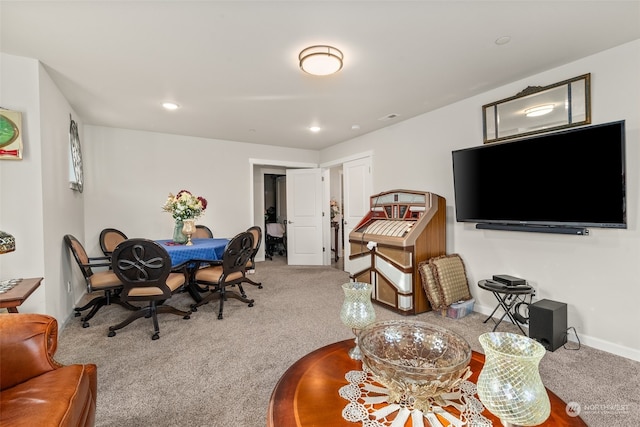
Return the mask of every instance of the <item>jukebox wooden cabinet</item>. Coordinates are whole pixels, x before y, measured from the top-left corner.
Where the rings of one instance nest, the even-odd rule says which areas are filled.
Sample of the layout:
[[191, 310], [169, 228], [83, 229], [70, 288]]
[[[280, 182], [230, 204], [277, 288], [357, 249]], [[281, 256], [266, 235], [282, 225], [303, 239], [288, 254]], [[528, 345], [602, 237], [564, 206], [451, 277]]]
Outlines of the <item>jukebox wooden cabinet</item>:
[[407, 316], [431, 310], [423, 288], [419, 271], [417, 267], [420, 262], [446, 253], [446, 202], [444, 198], [433, 193], [407, 190], [394, 190], [370, 196], [370, 210], [349, 235], [350, 257], [355, 272], [350, 276], [354, 280], [373, 284], [372, 300]]

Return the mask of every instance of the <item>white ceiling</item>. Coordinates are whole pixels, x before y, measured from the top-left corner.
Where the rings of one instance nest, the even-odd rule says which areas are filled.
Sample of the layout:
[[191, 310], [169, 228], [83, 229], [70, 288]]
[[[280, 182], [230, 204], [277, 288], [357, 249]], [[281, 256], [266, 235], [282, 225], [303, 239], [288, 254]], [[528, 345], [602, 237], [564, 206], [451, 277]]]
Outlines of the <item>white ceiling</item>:
[[[266, 1], [82, 1], [0, 1], [0, 51], [40, 60], [84, 123], [96, 125], [318, 150], [597, 52], [640, 38], [640, 1], [480, 1]], [[300, 71], [296, 57], [302, 49], [313, 44], [331, 44], [344, 52], [344, 68], [334, 76], [314, 77]], [[164, 111], [159, 103], [169, 100], [182, 105], [178, 111]], [[511, 37], [510, 43], [498, 46], [494, 41], [503, 36]], [[313, 124], [323, 127], [316, 135], [307, 129]], [[555, 82], [534, 82], [530, 85], [547, 85]], [[380, 120], [395, 113], [396, 119]]]

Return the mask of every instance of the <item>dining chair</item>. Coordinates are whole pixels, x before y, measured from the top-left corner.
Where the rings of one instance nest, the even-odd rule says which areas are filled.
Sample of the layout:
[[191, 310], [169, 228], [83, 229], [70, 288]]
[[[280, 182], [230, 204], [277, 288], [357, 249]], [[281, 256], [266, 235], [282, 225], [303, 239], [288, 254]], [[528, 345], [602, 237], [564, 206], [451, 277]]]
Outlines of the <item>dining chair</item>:
[[[246, 279], [246, 267], [252, 251], [253, 245], [253, 237], [252, 233], [245, 231], [232, 238], [226, 247], [221, 261], [215, 262], [206, 267], [197, 269], [195, 273], [195, 282], [199, 285], [203, 285], [209, 287], [209, 293], [205, 295], [201, 301], [191, 305], [192, 311], [197, 311], [198, 307], [211, 301], [215, 298], [220, 299], [218, 319], [223, 319], [223, 311], [224, 303], [229, 297], [240, 300], [252, 308], [254, 304], [254, 300], [248, 298], [241, 284]], [[237, 285], [239, 292], [231, 291], [227, 291], [228, 286]]]
[[123, 284], [123, 288], [121, 296], [122, 300], [134, 302], [145, 302], [149, 304], [131, 314], [123, 321], [114, 326], [110, 326], [108, 336], [112, 337], [116, 335], [116, 331], [128, 325], [140, 317], [152, 318], [154, 329], [152, 340], [157, 340], [160, 334], [157, 313], [169, 313], [181, 316], [185, 319], [190, 319], [191, 311], [183, 311], [164, 303], [175, 293], [183, 289], [186, 279], [186, 272], [178, 273], [172, 271], [170, 255], [159, 243], [146, 239], [138, 238], [127, 240], [118, 245], [112, 255], [112, 269]]
[[[123, 284], [114, 273], [114, 272], [108, 269], [111, 265], [109, 256], [96, 257], [89, 257], [86, 252], [83, 246], [73, 235], [68, 234], [64, 236], [64, 241], [78, 265], [86, 283], [87, 289], [87, 294], [97, 293], [100, 294], [83, 306], [74, 308], [76, 318], [81, 316], [82, 312], [86, 310], [91, 309], [87, 315], [81, 318], [83, 328], [89, 327], [89, 320], [99, 311], [101, 307], [116, 303], [130, 310], [137, 310], [137, 308], [120, 299]], [[93, 268], [105, 268], [105, 271], [94, 271]]]
[[110, 257], [117, 245], [128, 238], [123, 232], [117, 229], [113, 228], [106, 228], [101, 231], [99, 238], [99, 242], [101, 249], [105, 256]]
[[197, 225], [196, 226], [196, 231], [192, 236], [192, 238], [214, 238], [212, 230], [208, 227], [204, 225], [199, 224]]
[[[255, 261], [255, 257], [260, 247], [262, 239], [262, 229], [258, 226], [252, 226], [246, 231], [252, 234], [253, 239], [253, 243], [251, 252], [248, 260], [246, 266], [246, 272], [251, 273], [255, 272], [256, 265]], [[260, 282], [256, 282], [249, 278], [245, 276], [243, 281], [258, 287], [260, 289], [264, 288]]]

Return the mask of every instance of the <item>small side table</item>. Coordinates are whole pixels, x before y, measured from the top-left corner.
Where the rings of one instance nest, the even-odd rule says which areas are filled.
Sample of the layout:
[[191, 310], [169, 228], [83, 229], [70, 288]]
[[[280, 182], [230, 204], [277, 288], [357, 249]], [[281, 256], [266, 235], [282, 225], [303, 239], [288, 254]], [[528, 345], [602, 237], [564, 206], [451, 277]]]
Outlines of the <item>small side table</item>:
[[478, 282], [478, 286], [483, 289], [492, 292], [498, 303], [493, 312], [482, 322], [485, 323], [491, 319], [500, 307], [504, 312], [500, 318], [494, 325], [493, 332], [506, 316], [519, 328], [523, 335], [527, 335], [523, 329], [514, 317], [517, 302], [525, 302], [522, 296], [531, 295], [533, 291], [532, 287], [527, 285], [509, 286], [493, 281], [487, 280], [482, 280]]
[[31, 278], [23, 279], [16, 285], [5, 293], [0, 294], [0, 308], [7, 308], [9, 313], [18, 313], [17, 307], [21, 305], [38, 287], [43, 279], [42, 277], [38, 278]]

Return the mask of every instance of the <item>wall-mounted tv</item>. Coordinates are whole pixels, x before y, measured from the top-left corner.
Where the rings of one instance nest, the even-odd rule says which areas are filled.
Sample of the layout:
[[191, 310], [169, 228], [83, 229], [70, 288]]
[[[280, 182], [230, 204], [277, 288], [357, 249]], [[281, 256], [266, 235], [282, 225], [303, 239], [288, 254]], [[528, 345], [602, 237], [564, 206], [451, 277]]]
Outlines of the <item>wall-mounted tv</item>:
[[489, 144], [472, 148], [452, 151], [456, 218], [458, 222], [475, 222], [477, 228], [576, 234], [588, 234], [587, 227], [626, 228], [625, 139], [625, 120], [584, 127], [507, 142]]

